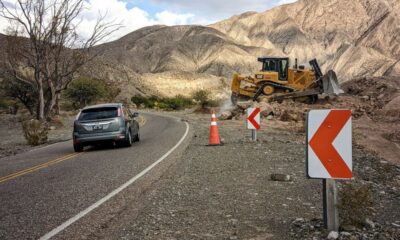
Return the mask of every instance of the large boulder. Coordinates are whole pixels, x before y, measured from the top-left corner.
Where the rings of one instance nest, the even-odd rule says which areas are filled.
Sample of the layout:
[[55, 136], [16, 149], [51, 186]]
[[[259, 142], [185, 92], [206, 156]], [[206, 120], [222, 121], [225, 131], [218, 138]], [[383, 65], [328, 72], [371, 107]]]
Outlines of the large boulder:
[[221, 120], [227, 120], [232, 119], [233, 115], [234, 114], [230, 111], [225, 111], [221, 113], [218, 119]]
[[266, 117], [270, 115], [274, 115], [275, 110], [274, 110], [273, 106], [266, 102], [260, 102], [259, 104], [260, 110], [260, 114], [262, 117]]
[[247, 101], [239, 102], [236, 103], [237, 107], [243, 110], [247, 110], [246, 109], [253, 106], [254, 102], [251, 100]]
[[293, 122], [298, 122], [302, 120], [301, 113], [290, 111], [286, 109], [283, 109], [279, 117], [280, 122], [281, 121], [288, 122], [295, 121]]

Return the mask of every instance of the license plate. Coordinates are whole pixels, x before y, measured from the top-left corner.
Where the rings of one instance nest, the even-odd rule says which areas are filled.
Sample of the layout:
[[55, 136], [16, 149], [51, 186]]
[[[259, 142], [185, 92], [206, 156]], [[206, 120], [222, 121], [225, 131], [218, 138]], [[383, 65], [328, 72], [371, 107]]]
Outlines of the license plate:
[[93, 128], [93, 130], [102, 130], [103, 129], [102, 125], [94, 125]]

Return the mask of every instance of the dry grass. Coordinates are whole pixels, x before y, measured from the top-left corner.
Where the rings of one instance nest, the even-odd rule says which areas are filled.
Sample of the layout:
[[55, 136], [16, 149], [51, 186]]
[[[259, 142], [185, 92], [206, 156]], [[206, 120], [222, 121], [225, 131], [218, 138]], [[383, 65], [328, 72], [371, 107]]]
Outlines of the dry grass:
[[339, 195], [340, 199], [339, 208], [340, 216], [342, 225], [350, 225], [360, 227], [362, 226], [366, 219], [372, 216], [374, 211], [373, 208], [373, 204], [372, 185], [362, 185], [360, 186], [354, 183], [346, 183], [340, 190]]
[[24, 136], [28, 143], [29, 144], [35, 146], [46, 143], [48, 139], [48, 128], [47, 123], [31, 119], [33, 120], [25, 121], [22, 124], [22, 125]]

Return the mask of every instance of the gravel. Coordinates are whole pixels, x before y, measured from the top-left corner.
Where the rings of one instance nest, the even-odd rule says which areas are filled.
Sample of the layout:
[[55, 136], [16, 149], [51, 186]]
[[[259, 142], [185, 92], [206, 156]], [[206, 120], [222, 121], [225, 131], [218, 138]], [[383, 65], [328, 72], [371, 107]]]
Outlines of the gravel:
[[[250, 141], [250, 131], [244, 129], [244, 121], [219, 121], [220, 137], [225, 139], [225, 145], [216, 147], [206, 147], [208, 140], [210, 116], [190, 114], [183, 117], [190, 122], [194, 132], [194, 136], [180, 161], [173, 165], [145, 196], [146, 203], [136, 217], [116, 224], [120, 226], [118, 234], [121, 239], [326, 239], [329, 233], [323, 228], [322, 209], [321, 180], [306, 179], [304, 152], [305, 136], [301, 133], [273, 128], [274, 122], [259, 132], [257, 142]], [[367, 227], [353, 231], [337, 231], [338, 239], [398, 239], [398, 219], [400, 219], [398, 178], [399, 168], [386, 162], [382, 164], [383, 160], [359, 147], [354, 148], [355, 174], [355, 182], [372, 181], [373, 185], [375, 214], [369, 224], [373, 223], [374, 228]], [[290, 181], [273, 181], [270, 176], [279, 176], [290, 177]], [[373, 238], [378, 235], [382, 238]], [[387, 171], [384, 176], [382, 171]]]
[[[119, 237], [123, 239], [276, 239], [291, 239], [289, 230], [293, 219], [302, 218], [313, 219], [321, 216], [321, 183], [317, 180], [309, 180], [305, 179], [304, 144], [304, 136], [285, 131], [270, 129], [264, 130], [258, 133], [259, 141], [255, 142], [250, 141], [250, 131], [243, 129], [243, 122], [237, 121], [230, 121], [220, 122], [219, 128], [221, 137], [225, 139], [225, 145], [216, 147], [207, 147], [210, 120], [208, 115], [191, 115], [185, 117], [190, 122], [194, 132], [194, 136], [181, 160], [168, 170], [166, 174], [153, 187], [146, 196], [146, 204], [136, 218], [113, 225], [120, 225]], [[292, 180], [288, 182], [272, 181], [270, 177], [273, 173], [290, 175]]]
[[[95, 236], [108, 236], [103, 238], [138, 239], [297, 239], [327, 239], [329, 233], [323, 228], [322, 213], [322, 180], [306, 179], [304, 150], [305, 138], [303, 131], [292, 122], [284, 122], [272, 119], [263, 124], [263, 129], [258, 132], [258, 142], [250, 141], [250, 131], [244, 128], [244, 119], [218, 122], [221, 138], [225, 139], [223, 146], [207, 147], [209, 132], [210, 118], [209, 114], [173, 113], [189, 122], [193, 132], [193, 137], [182, 157], [166, 171], [164, 175], [141, 196], [140, 207], [134, 215], [122, 218], [115, 217], [111, 225], [112, 229], [105, 227]], [[354, 176], [353, 183], [357, 185], [367, 184], [371, 186], [374, 203], [374, 215], [365, 221], [365, 227], [341, 226], [336, 239], [400, 239], [400, 168], [366, 150], [356, 144], [353, 148]], [[0, 146], [9, 151], [8, 144]], [[340, 187], [345, 181], [338, 181]]]
[[[22, 128], [22, 119], [29, 119], [29, 116], [23, 115], [0, 114], [0, 136], [2, 140], [0, 143], [0, 158], [14, 155], [36, 148], [33, 146], [28, 145], [23, 135]], [[60, 123], [55, 124], [51, 124], [49, 127], [48, 144], [43, 145], [37, 147], [42, 147], [46, 145], [62, 141], [68, 140], [72, 138], [72, 133], [73, 123], [75, 116], [64, 114], [62, 118]]]

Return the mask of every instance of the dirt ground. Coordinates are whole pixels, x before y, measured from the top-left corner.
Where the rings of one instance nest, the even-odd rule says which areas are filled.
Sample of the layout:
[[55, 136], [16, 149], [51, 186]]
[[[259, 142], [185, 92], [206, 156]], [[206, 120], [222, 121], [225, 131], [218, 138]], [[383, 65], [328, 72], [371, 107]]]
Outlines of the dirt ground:
[[[262, 118], [262, 128], [258, 134], [259, 142], [250, 142], [250, 132], [245, 129], [243, 111], [237, 111], [232, 120], [218, 121], [221, 138], [225, 144], [217, 147], [207, 147], [210, 121], [210, 115], [195, 113], [191, 110], [181, 112], [167, 113], [180, 117], [191, 124], [193, 136], [181, 159], [176, 162], [137, 200], [131, 204], [141, 203], [139, 210], [122, 218], [114, 218], [110, 224], [95, 234], [93, 238], [116, 239], [303, 239], [326, 239], [329, 233], [324, 230], [322, 219], [322, 180], [307, 179], [305, 169], [305, 132], [304, 121], [305, 113], [311, 109], [344, 108], [353, 110], [353, 149], [354, 179], [350, 181], [339, 181], [338, 185], [340, 192], [348, 182], [356, 188], [365, 187], [366, 194], [372, 199], [370, 204], [363, 198], [354, 197], [357, 208], [347, 211], [360, 211], [352, 214], [362, 217], [362, 223], [358, 225], [342, 225], [337, 239], [400, 239], [400, 142], [399, 79], [379, 78], [381, 79], [364, 79], [353, 81], [343, 86], [347, 94], [336, 99], [320, 100], [315, 106], [289, 101], [268, 104], [268, 114]], [[29, 149], [22, 136], [20, 125], [21, 118], [11, 115], [3, 115], [0, 119], [1, 157]], [[54, 130], [50, 130], [50, 142], [70, 139], [73, 116], [64, 115]], [[277, 173], [289, 176], [291, 181], [271, 181], [271, 175]], [[342, 209], [340, 215], [342, 223], [346, 221], [344, 213]]]
[[[208, 114], [179, 114], [179, 115], [191, 124], [193, 137], [182, 158], [171, 167], [167, 171], [142, 197], [140, 202], [144, 204], [137, 213], [124, 218], [116, 219], [108, 226], [115, 226], [111, 229], [104, 228], [102, 233], [95, 234], [104, 238], [135, 239], [325, 239], [328, 233], [322, 228], [322, 187], [321, 180], [306, 179], [304, 150], [305, 137], [302, 133], [274, 128], [283, 124], [274, 120], [269, 123], [265, 123], [258, 135], [259, 142], [250, 142], [250, 132], [244, 128], [244, 122], [240, 120], [223, 121], [219, 123], [219, 131], [226, 144], [216, 147], [207, 147], [210, 119]], [[371, 184], [370, 192], [373, 196], [373, 208], [376, 214], [370, 217], [375, 227], [363, 227], [342, 231], [339, 239], [398, 239], [400, 235], [400, 212], [399, 197], [400, 181], [400, 169], [356, 145], [353, 150], [355, 167], [354, 172], [355, 176], [354, 185]], [[285, 174], [291, 177], [292, 181], [271, 181], [271, 175], [275, 173]]]
[[237, 106], [227, 108], [221, 111], [231, 115], [228, 119], [232, 118], [244, 120], [244, 109], [252, 105], [260, 107], [262, 117], [277, 120], [281, 120], [280, 126], [284, 129], [293, 129], [304, 133], [305, 118], [308, 111], [312, 109], [348, 109], [352, 110], [353, 133], [355, 143], [395, 164], [400, 164], [400, 78], [392, 77], [375, 77], [373, 78], [367, 78], [357, 79], [347, 82], [342, 85], [345, 94], [335, 98], [323, 96], [314, 104], [307, 104], [289, 99], [285, 100], [281, 103], [274, 102], [268, 103], [268, 99], [264, 98], [258, 103], [254, 103], [250, 101], [238, 103]]
[[[28, 145], [23, 135], [22, 128], [22, 121], [30, 119], [30, 116], [24, 113], [15, 115], [2, 113], [0, 116], [0, 135], [1, 139], [0, 146], [0, 158], [12, 155], [29, 150], [36, 147]], [[48, 141], [46, 145], [61, 141], [65, 141], [72, 138], [72, 130], [75, 114], [69, 113], [62, 113], [60, 117], [56, 120], [51, 122], [49, 126], [52, 128], [49, 130]], [[45, 145], [37, 146], [38, 147], [42, 147]]]

